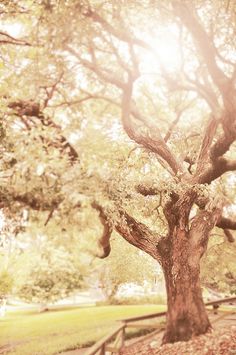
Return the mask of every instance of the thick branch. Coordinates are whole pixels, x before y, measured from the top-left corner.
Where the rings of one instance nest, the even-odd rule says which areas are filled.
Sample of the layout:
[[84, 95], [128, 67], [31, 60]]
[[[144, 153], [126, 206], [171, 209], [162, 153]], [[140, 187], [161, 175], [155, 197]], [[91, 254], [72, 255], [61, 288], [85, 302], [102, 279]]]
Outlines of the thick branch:
[[207, 183], [208, 184], [209, 184], [216, 179], [221, 176], [225, 173], [231, 171], [235, 171], [236, 169], [236, 161], [231, 161], [225, 158], [221, 157], [213, 161], [209, 168], [199, 172], [198, 176], [197, 174], [195, 175], [196, 179], [196, 182], [203, 184]]
[[206, 250], [208, 242], [210, 231], [213, 229], [217, 222], [221, 213], [221, 208], [215, 208], [214, 211], [201, 211], [193, 218], [190, 229], [190, 242], [195, 255], [193, 256], [199, 259], [200, 259]]
[[231, 220], [233, 219], [227, 218], [222, 216], [218, 221], [216, 224], [216, 226], [225, 230], [226, 229], [236, 230], [236, 220]]
[[200, 150], [197, 162], [197, 170], [196, 168], [195, 176], [199, 176], [199, 175], [206, 170], [207, 166], [212, 163], [210, 160], [210, 150], [212, 142], [215, 136], [216, 132], [219, 122], [214, 116], [211, 116], [208, 121], [205, 131]]
[[[235, 220], [219, 215], [215, 225], [219, 228], [223, 229], [224, 230], [229, 229], [236, 230], [236, 220]], [[195, 202], [199, 209], [203, 211], [209, 203], [209, 198], [207, 197], [199, 197]]]
[[103, 207], [96, 202], [95, 201], [92, 203], [92, 207], [97, 210], [99, 214], [99, 218], [103, 227], [103, 231], [102, 235], [99, 239], [98, 244], [100, 248], [102, 248], [103, 253], [101, 254], [103, 255], [96, 255], [100, 258], [105, 258], [110, 254], [111, 248], [110, 243], [110, 239], [112, 232], [112, 226], [108, 218], [107, 219], [107, 215], [105, 212]]
[[120, 217], [119, 221], [115, 222], [115, 228], [118, 233], [126, 240], [131, 244], [143, 251], [144, 251], [150, 255], [161, 263], [161, 251], [159, 246], [163, 237], [158, 234], [153, 232], [144, 224], [138, 221], [132, 217], [125, 211], [119, 210]]
[[[228, 128], [229, 129], [229, 133], [228, 131], [226, 135], [225, 131], [217, 140], [213, 145], [211, 148], [210, 153], [211, 158], [212, 160], [221, 156], [227, 152], [230, 148], [231, 144], [235, 141], [235, 134], [232, 126], [230, 124]], [[230, 131], [231, 128], [231, 133]]]
[[[131, 244], [135, 246], [149, 254], [154, 258], [161, 261], [161, 257], [158, 252], [158, 244], [162, 238], [161, 236], [156, 233], [152, 232], [146, 225], [138, 221], [132, 217], [125, 211], [118, 208], [117, 211], [117, 215], [113, 222], [113, 225], [116, 231], [127, 241]], [[103, 250], [102, 256], [99, 255], [100, 258], [104, 258], [108, 256], [111, 250], [110, 245], [110, 239], [112, 231], [112, 226], [109, 220], [108, 215], [102, 206], [96, 202], [92, 202], [92, 207], [98, 211], [100, 220], [103, 226], [103, 233], [99, 240], [98, 244]]]

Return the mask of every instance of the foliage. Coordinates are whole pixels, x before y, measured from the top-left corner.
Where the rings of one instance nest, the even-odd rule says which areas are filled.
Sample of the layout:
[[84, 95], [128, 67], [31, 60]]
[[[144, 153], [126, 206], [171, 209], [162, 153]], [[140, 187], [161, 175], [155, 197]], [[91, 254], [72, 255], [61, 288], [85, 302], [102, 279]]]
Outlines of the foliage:
[[5, 298], [11, 293], [13, 286], [13, 279], [11, 274], [5, 270], [0, 273], [0, 299], [4, 299]]
[[39, 255], [36, 255], [31, 271], [27, 279], [18, 292], [19, 297], [28, 301], [39, 303], [52, 303], [69, 295], [76, 290], [81, 289], [83, 277], [75, 262], [69, 253], [62, 247], [54, 248], [48, 243], [44, 246]]
[[[164, 296], [158, 295], [154, 295], [150, 296], [146, 295], [147, 296], [137, 296], [123, 297], [115, 298], [111, 300], [113, 302], [109, 302], [109, 304], [111, 303], [115, 305], [145, 305], [149, 304], [166, 305], [166, 299]], [[100, 304], [102, 305], [106, 304], [106, 302], [102, 302], [98, 304]]]
[[202, 261], [202, 281], [204, 285], [217, 291], [222, 292], [227, 295], [236, 294], [236, 287], [235, 289], [236, 281], [235, 254], [235, 244], [227, 245], [222, 241], [222, 237], [216, 236], [217, 242], [215, 241], [213, 245], [210, 245], [206, 254]]
[[[116, 295], [122, 285], [130, 283], [143, 286], [145, 281], [152, 285], [154, 284], [156, 278], [161, 278], [161, 272], [156, 263], [151, 257], [145, 254], [121, 240], [121, 241], [116, 237], [112, 241], [112, 250], [110, 256], [103, 261], [96, 263], [97, 265], [90, 278], [90, 284], [91, 282], [91, 278], [98, 281], [98, 286], [102, 291], [106, 299], [110, 301], [113, 304], [119, 304], [120, 297]], [[127, 303], [132, 305], [132, 302]], [[117, 296], [119, 300], [116, 300]]]

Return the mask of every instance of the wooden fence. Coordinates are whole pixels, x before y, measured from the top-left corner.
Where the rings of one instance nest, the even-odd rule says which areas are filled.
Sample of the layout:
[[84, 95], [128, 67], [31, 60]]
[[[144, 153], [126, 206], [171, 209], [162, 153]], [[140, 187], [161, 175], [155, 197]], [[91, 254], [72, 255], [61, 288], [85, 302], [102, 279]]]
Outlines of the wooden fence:
[[[119, 321], [119, 325], [114, 328], [111, 332], [96, 343], [83, 354], [86, 355], [104, 355], [108, 353], [113, 354], [118, 353], [124, 347], [125, 343], [125, 332], [126, 328], [133, 327], [145, 329], [143, 328], [152, 328], [152, 329], [156, 328], [161, 330], [164, 329], [160, 327], [160, 324], [138, 324], [137, 322], [154, 318], [159, 318], [165, 316], [167, 312], [159, 312], [155, 313], [136, 317], [126, 318]], [[222, 303], [227, 303], [232, 304], [236, 301], [236, 297], [230, 297], [228, 298], [221, 299], [205, 303], [206, 306], [212, 306], [215, 313]], [[110, 345], [113, 340], [112, 346]]]

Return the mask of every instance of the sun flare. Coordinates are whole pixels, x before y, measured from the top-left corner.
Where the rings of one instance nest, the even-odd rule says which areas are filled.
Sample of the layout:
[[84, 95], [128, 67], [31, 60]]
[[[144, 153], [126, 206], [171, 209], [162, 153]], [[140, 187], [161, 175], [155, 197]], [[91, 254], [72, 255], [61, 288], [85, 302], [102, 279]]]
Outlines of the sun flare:
[[140, 53], [141, 68], [144, 73], [151, 73], [156, 71], [163, 70], [170, 72], [174, 72], [178, 70], [180, 66], [181, 62], [181, 53], [178, 41], [176, 37], [176, 29], [173, 25], [172, 27], [164, 28], [155, 35], [151, 35], [147, 34], [142, 36], [143, 40], [150, 46], [150, 51], [144, 50]]

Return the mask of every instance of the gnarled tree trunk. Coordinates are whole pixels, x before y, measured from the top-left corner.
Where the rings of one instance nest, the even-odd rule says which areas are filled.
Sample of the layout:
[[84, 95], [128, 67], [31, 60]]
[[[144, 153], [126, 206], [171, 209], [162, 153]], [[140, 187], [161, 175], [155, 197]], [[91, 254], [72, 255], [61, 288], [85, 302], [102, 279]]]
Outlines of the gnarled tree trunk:
[[218, 221], [221, 214], [221, 210], [220, 206], [201, 204], [199, 208], [195, 208], [195, 216], [190, 218], [190, 212], [194, 204], [196, 207], [199, 203], [197, 189], [190, 188], [181, 194], [172, 192], [163, 209], [164, 214], [168, 223], [168, 232], [166, 236], [162, 236], [156, 233], [121, 209], [116, 209], [120, 216], [115, 222], [114, 227], [119, 234], [130, 243], [149, 254], [161, 264], [164, 274], [166, 283], [167, 299], [168, 306], [167, 313], [167, 324], [165, 333], [163, 339], [163, 343], [170, 343], [189, 340], [194, 336], [206, 333], [211, 327], [202, 297], [200, 281], [200, 260], [206, 250], [210, 232]]
[[165, 277], [166, 285], [168, 307], [167, 318], [167, 325], [163, 340], [163, 343], [165, 343], [190, 340], [192, 336], [206, 333], [211, 327], [206, 311], [202, 296], [200, 281], [200, 259], [196, 257], [196, 250], [191, 250], [191, 246], [189, 233], [177, 229], [175, 235], [175, 243], [173, 243], [169, 256], [163, 263], [163, 269]]
[[189, 217], [189, 212], [195, 198], [194, 194], [191, 192], [183, 196], [175, 203], [169, 204], [166, 208], [165, 214], [169, 224], [169, 233], [165, 241], [165, 247], [162, 254], [162, 266], [165, 277], [166, 285], [168, 307], [167, 316], [167, 327], [163, 339], [163, 343], [189, 340], [194, 336], [206, 333], [211, 327], [207, 314], [203, 300], [200, 282], [200, 260], [206, 249], [210, 231], [214, 227], [219, 215], [219, 209], [215, 208], [209, 212], [205, 210], [198, 212], [190, 222]]

